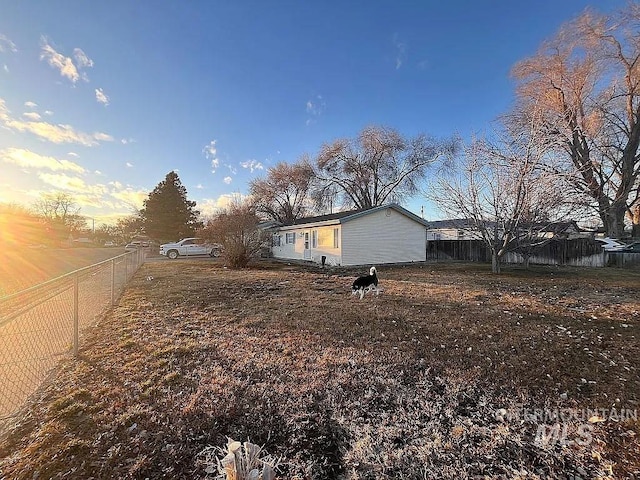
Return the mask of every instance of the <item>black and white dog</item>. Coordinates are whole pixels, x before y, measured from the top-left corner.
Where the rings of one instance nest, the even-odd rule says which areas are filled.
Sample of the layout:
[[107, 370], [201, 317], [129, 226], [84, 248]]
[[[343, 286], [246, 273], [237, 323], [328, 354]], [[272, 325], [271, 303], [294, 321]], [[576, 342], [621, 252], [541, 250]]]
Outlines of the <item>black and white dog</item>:
[[378, 281], [377, 272], [375, 267], [371, 267], [370, 270], [369, 275], [363, 276], [358, 277], [353, 283], [352, 288], [352, 295], [356, 295], [359, 294], [361, 300], [363, 298], [365, 293], [374, 290], [378, 296], [381, 290], [378, 287]]

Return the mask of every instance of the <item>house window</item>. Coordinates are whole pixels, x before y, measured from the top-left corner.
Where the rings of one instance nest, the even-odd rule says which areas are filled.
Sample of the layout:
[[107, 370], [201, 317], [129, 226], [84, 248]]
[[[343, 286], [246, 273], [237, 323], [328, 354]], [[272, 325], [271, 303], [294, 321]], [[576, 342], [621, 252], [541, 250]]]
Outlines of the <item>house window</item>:
[[[313, 235], [316, 236], [311, 238], [317, 238], [317, 246], [327, 248], [327, 249], [334, 248], [334, 249], [338, 248], [339, 242], [339, 228], [328, 228], [322, 228], [318, 230], [313, 231]], [[314, 243], [314, 248], [316, 247], [316, 243]]]
[[295, 244], [295, 232], [293, 233], [286, 233], [286, 244]]
[[459, 239], [462, 239], [465, 235], [465, 231], [461, 229], [460, 228], [457, 232], [457, 235]]
[[312, 248], [317, 248], [318, 244], [318, 232], [317, 230], [313, 230], [312, 233], [312, 238], [311, 240], [312, 244]]
[[333, 244], [333, 233], [332, 229], [328, 228], [322, 228], [317, 231], [318, 241], [318, 246], [321, 247], [331, 248]]
[[272, 240], [272, 245], [276, 247], [282, 246], [281, 245], [281, 236], [279, 235], [273, 235]]

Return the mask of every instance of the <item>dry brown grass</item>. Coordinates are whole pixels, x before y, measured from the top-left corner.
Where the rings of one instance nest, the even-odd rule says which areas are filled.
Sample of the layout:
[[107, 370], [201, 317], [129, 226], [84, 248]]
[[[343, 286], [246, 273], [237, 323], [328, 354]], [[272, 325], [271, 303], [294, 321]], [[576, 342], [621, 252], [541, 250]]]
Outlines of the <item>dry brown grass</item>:
[[[630, 478], [639, 473], [640, 424], [636, 421], [595, 423], [590, 427], [593, 438], [587, 445], [539, 445], [534, 442], [537, 424], [496, 416], [496, 411], [518, 412], [523, 408], [610, 408], [639, 410], [640, 272], [613, 270], [539, 269], [532, 272], [513, 269], [496, 278], [482, 265], [428, 265], [378, 269], [384, 294], [357, 300], [348, 291], [356, 270], [338, 269], [330, 271], [265, 262], [252, 269], [231, 272], [212, 262], [160, 262], [143, 265], [116, 308], [90, 337], [78, 361], [65, 363], [56, 378], [0, 447], [0, 471], [8, 478], [59, 477], [88, 478], [208, 478], [201, 452], [225, 444], [228, 437], [263, 445], [268, 453], [282, 459], [279, 478], [534, 478], [593, 477]], [[573, 439], [581, 422], [567, 422]]]

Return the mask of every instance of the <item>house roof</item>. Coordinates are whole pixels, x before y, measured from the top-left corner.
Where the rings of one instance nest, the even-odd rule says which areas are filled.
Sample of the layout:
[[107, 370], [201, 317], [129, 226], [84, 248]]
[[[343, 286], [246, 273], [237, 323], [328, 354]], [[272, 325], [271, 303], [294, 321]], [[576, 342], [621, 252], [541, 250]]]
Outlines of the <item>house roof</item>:
[[[461, 229], [472, 230], [477, 229], [471, 219], [448, 219], [446, 220], [441, 220], [428, 222], [427, 227], [429, 229]], [[554, 222], [546, 224], [533, 224], [534, 228], [544, 232], [563, 233], [573, 228], [577, 232], [582, 231], [577, 224], [576, 221], [563, 221], [559, 222]], [[496, 222], [489, 221], [485, 223], [492, 228], [495, 223]], [[526, 228], [532, 224], [522, 223], [521, 228]]]
[[426, 226], [427, 222], [423, 219], [395, 203], [364, 209], [360, 209], [345, 211], [324, 215], [303, 218], [295, 220], [292, 224], [282, 225], [278, 229], [286, 230], [293, 229], [304, 226], [342, 224], [379, 211], [387, 209], [392, 209], [408, 217], [413, 220]]
[[466, 229], [473, 228], [473, 222], [468, 219], [449, 219], [445, 220], [432, 221], [427, 222], [427, 229]]
[[303, 225], [313, 223], [319, 223], [334, 220], [339, 220], [361, 212], [365, 212], [371, 209], [361, 209], [357, 210], [352, 210], [323, 215], [311, 217], [301, 218], [296, 220], [290, 224], [285, 226]]

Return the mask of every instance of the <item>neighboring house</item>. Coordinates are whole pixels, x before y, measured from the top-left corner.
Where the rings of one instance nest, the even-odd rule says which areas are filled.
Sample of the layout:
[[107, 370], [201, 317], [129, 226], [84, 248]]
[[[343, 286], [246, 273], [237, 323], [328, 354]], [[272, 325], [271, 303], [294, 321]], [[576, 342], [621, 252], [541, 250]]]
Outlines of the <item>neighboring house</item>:
[[441, 240], [478, 240], [482, 238], [475, 230], [475, 228], [470, 220], [464, 219], [450, 219], [448, 220], [443, 220], [427, 222], [427, 231], [426, 235], [428, 241]]
[[[473, 224], [471, 220], [463, 219], [452, 219], [448, 220], [430, 221], [427, 225], [427, 241], [442, 240], [480, 240], [481, 236]], [[566, 221], [564, 222], [556, 222], [545, 225], [534, 227], [534, 231], [538, 231], [542, 237], [549, 238], [561, 238], [568, 239], [583, 238], [591, 236], [588, 232], [581, 230], [575, 221]], [[523, 224], [523, 232], [528, 227]]]
[[324, 256], [327, 265], [375, 265], [389, 263], [426, 261], [426, 248], [425, 221], [397, 204], [390, 204], [368, 209], [342, 212], [296, 220], [293, 224], [273, 226], [269, 229], [273, 233], [272, 252], [275, 258], [285, 259], [306, 260], [321, 263]]
[[583, 230], [578, 226], [576, 221], [566, 221], [562, 222], [558, 222], [552, 223], [542, 230], [544, 236], [548, 238], [551, 237], [566, 239], [588, 238], [592, 237], [591, 233]]

